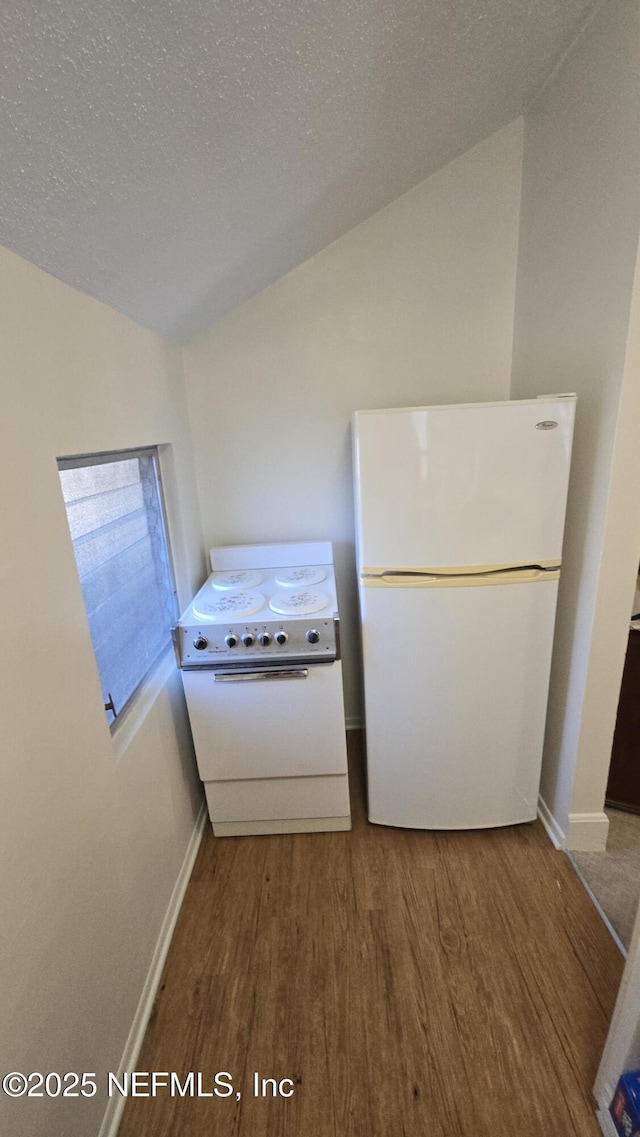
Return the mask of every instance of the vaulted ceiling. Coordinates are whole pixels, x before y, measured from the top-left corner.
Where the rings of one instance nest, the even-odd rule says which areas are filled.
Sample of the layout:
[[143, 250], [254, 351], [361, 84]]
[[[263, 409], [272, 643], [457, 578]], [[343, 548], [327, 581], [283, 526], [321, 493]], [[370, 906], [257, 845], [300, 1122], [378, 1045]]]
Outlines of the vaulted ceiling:
[[0, 241], [47, 271], [182, 343], [526, 109], [596, 6], [592, 0], [300, 0], [37, 0], [32, 3], [5, 0], [0, 15]]

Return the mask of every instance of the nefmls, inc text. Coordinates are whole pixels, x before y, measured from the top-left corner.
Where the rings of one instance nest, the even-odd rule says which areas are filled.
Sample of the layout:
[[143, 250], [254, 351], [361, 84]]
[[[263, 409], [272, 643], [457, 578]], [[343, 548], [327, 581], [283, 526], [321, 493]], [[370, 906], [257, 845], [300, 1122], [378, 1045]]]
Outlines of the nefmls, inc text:
[[[170, 1071], [133, 1071], [116, 1075], [109, 1072], [107, 1090], [109, 1097], [119, 1094], [124, 1097], [155, 1097], [161, 1094], [176, 1097], [191, 1097], [204, 1098], [209, 1097], [228, 1098], [234, 1095], [238, 1101], [241, 1095], [234, 1087], [232, 1074], [226, 1070], [207, 1075], [200, 1071], [191, 1071], [183, 1075]], [[253, 1097], [291, 1097], [295, 1091], [295, 1082], [289, 1078], [264, 1078], [254, 1071], [252, 1083]]]

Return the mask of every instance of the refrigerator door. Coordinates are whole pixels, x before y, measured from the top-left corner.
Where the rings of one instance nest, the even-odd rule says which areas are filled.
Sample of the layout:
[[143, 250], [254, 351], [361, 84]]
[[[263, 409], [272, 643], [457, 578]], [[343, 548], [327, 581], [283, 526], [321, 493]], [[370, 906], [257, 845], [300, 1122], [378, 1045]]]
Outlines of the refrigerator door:
[[543, 578], [535, 582], [492, 587], [361, 587], [366, 712], [369, 818], [375, 823], [427, 829], [462, 829], [500, 826], [532, 820], [536, 815], [558, 580]]
[[354, 418], [354, 449], [359, 565], [363, 572], [393, 569], [433, 569], [559, 563], [561, 553], [575, 405], [574, 395], [528, 401], [384, 411], [357, 412]]

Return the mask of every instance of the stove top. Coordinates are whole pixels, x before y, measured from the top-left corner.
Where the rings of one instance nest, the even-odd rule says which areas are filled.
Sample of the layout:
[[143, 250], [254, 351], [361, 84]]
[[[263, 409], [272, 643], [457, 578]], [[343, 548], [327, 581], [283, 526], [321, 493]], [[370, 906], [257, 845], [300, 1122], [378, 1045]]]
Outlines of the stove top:
[[175, 636], [176, 650], [183, 668], [239, 668], [245, 670], [304, 662], [330, 662], [337, 658], [337, 604], [331, 545], [327, 542], [306, 542], [286, 545], [225, 547], [211, 550], [212, 572], [178, 623]]
[[326, 566], [316, 566], [305, 565], [292, 568], [285, 568], [277, 570], [274, 577], [275, 584], [280, 587], [287, 588], [295, 588], [308, 587], [322, 583], [327, 578], [328, 570]]
[[[209, 623], [225, 623], [230, 619], [253, 615], [265, 607], [265, 598], [263, 594], [245, 591], [221, 593], [213, 591], [206, 585], [192, 602], [192, 610], [194, 617]], [[216, 587], [214, 582], [210, 579], [208, 583]]]
[[279, 592], [269, 598], [269, 606], [273, 613], [289, 616], [304, 616], [316, 613], [330, 607], [330, 600], [326, 593], [310, 589], [291, 588], [290, 592]]
[[256, 587], [262, 582], [263, 576], [261, 572], [256, 570], [229, 570], [227, 571], [219, 571], [211, 573], [210, 581], [214, 589], [221, 591], [230, 591], [243, 590]]

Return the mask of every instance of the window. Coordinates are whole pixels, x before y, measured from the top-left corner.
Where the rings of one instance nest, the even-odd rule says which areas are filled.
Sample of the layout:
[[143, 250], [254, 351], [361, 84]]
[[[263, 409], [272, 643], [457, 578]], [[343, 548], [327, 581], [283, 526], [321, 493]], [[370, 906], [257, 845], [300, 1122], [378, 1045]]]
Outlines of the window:
[[176, 617], [176, 599], [167, 543], [156, 447], [149, 449], [58, 459], [58, 466], [69, 526], [109, 723], [113, 724], [170, 643], [170, 628]]

